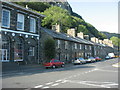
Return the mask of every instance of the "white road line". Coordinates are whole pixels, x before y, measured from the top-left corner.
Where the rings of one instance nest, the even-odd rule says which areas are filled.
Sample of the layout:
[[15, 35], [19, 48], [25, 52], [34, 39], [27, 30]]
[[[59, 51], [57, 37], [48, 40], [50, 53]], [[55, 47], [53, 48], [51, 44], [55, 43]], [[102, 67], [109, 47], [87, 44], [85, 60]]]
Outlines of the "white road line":
[[44, 89], [49, 88], [49, 86], [44, 86], [46, 87], [41, 87]]
[[59, 82], [63, 80], [58, 80], [54, 82]]
[[65, 81], [61, 82], [61, 83], [65, 83], [69, 80], [63, 80]]
[[56, 86], [60, 84], [58, 83], [54, 84], [50, 86]]
[[100, 70], [98, 71], [110, 72], [116, 72], [117, 74], [118, 71], [106, 70]]
[[[81, 82], [75, 81], [67, 80], [67, 82], [74, 83], [82, 84], [86, 85], [99, 87], [106, 88], [112, 88], [109, 86], [115, 86], [119, 84], [112, 82], [102, 82], [90, 81], [79, 81]], [[104, 83], [108, 83], [109, 84], [104, 84]], [[101, 84], [102, 84], [102, 85], [101, 86]]]
[[44, 85], [37, 85], [39, 86], [35, 86], [34, 88], [40, 88]]
[[49, 85], [54, 83], [52, 82], [48, 82], [50, 83], [46, 83], [45, 85]]

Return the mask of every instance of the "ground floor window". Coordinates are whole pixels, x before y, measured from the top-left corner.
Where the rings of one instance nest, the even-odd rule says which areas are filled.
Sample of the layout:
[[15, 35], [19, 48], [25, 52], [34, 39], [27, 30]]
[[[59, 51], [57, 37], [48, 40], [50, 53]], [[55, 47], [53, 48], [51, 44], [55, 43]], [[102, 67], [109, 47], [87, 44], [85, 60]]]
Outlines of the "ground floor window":
[[35, 49], [35, 47], [29, 47], [29, 56], [34, 56], [35, 54], [34, 55]]

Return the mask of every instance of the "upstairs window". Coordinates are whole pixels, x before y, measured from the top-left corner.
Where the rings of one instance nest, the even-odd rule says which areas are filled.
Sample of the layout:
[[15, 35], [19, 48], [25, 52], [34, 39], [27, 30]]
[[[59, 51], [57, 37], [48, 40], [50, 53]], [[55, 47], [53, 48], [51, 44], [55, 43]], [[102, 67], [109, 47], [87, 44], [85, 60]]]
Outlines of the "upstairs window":
[[10, 26], [10, 11], [5, 9], [3, 9], [2, 12], [2, 27], [4, 27], [9, 28]]
[[57, 44], [59, 45], [57, 45], [59, 49], [60, 47], [60, 40], [57, 40]]
[[75, 49], [77, 49], [77, 43], [75, 43]]
[[31, 32], [35, 33], [36, 31], [36, 22], [35, 18], [32, 18], [31, 16], [30, 21], [30, 32]]
[[80, 43], [80, 49], [82, 49], [82, 45]]
[[65, 41], [65, 49], [67, 49], [68, 45], [68, 43], [69, 42]]
[[87, 49], [87, 45], [85, 45], [85, 49]]
[[24, 30], [24, 15], [19, 13], [18, 12], [17, 19], [17, 29], [20, 30]]
[[92, 50], [92, 48], [93, 47], [89, 46], [89, 49]]

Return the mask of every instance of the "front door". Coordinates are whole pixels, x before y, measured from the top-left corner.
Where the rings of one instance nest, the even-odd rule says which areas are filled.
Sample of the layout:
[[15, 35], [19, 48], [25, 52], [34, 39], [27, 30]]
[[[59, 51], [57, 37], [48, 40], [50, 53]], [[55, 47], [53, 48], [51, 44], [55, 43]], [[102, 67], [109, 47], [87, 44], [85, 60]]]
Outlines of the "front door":
[[1, 52], [1, 60], [4, 61], [8, 61], [8, 58], [7, 49], [2, 49], [0, 50]]

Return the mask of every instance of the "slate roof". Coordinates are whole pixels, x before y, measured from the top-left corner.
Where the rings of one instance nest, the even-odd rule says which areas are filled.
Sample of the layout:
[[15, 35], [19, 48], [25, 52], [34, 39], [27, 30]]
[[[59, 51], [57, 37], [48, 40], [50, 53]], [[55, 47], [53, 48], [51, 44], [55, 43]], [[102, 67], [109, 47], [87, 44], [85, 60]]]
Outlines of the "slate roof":
[[80, 37], [73, 37], [67, 34], [59, 32], [56, 32], [56, 31], [44, 28], [41, 28], [43, 31], [47, 33], [51, 36], [58, 39], [63, 39], [64, 40], [71, 41], [79, 43], [88, 44], [93, 45], [93, 43], [87, 40], [79, 38]]
[[31, 10], [30, 8], [28, 9], [25, 8], [25, 7], [18, 5], [17, 4], [6, 1], [2, 1], [3, 5], [4, 3], [10, 5], [14, 7], [16, 7], [20, 9], [24, 10], [28, 12], [30, 12], [41, 17], [45, 17], [45, 15], [40, 14]]

